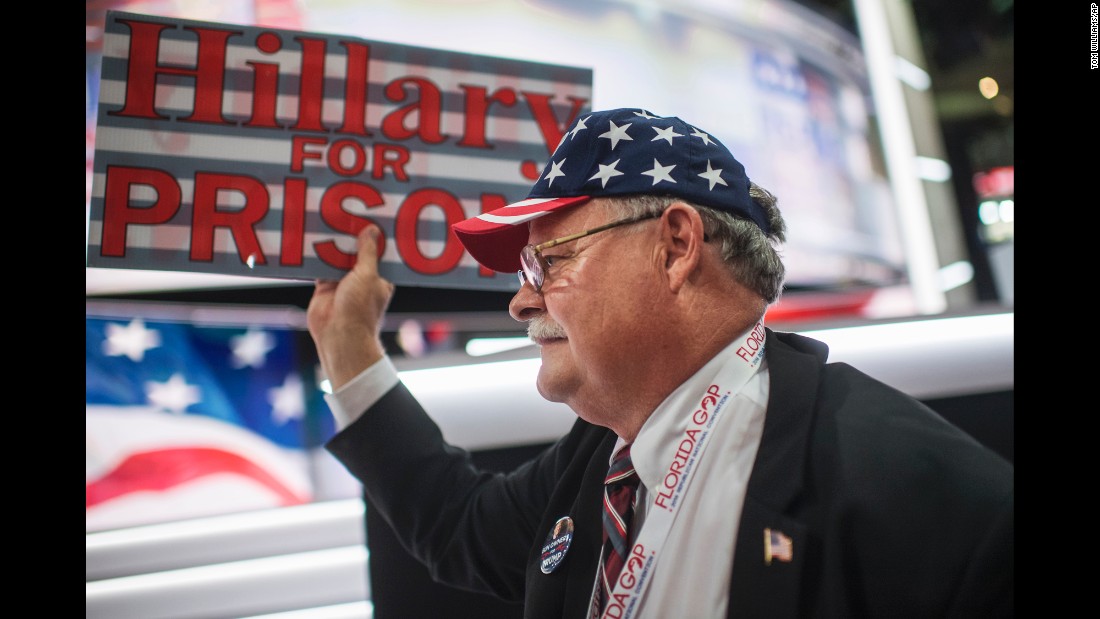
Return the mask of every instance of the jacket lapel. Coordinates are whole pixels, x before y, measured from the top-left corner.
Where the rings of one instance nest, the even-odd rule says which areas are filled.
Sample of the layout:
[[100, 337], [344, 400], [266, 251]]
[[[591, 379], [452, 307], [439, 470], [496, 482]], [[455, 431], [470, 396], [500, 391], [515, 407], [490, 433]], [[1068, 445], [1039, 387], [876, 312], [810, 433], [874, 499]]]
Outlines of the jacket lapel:
[[[814, 400], [820, 378], [820, 365], [828, 354], [823, 344], [792, 334], [777, 334], [767, 329], [766, 353], [771, 377], [769, 401], [760, 447], [750, 476], [745, 504], [739, 527], [732, 571], [728, 617], [795, 618], [799, 616], [801, 581], [808, 541], [805, 524], [791, 515], [792, 504], [803, 493], [810, 428], [812, 424]], [[777, 534], [769, 552], [768, 532]], [[790, 541], [789, 557], [785, 551], [784, 538]]]
[[578, 529], [583, 524], [584, 528], [583, 537], [577, 540], [583, 550], [579, 552], [574, 565], [584, 567], [571, 569], [568, 574], [565, 593], [566, 605], [563, 617], [585, 617], [593, 591], [602, 543], [603, 525], [603, 485], [607, 467], [616, 436], [608, 431], [608, 438], [597, 452], [582, 482], [581, 491], [574, 509], [577, 515]]
[[[549, 532], [557, 518], [568, 515], [574, 520], [574, 538], [564, 560], [551, 574], [543, 574], [540, 569], [539, 553], [533, 553], [528, 564], [527, 577], [527, 591], [524, 614], [526, 619], [560, 619], [564, 617], [585, 618], [594, 586], [602, 538], [602, 505], [603, 483], [612, 448], [616, 439], [614, 433], [602, 428], [592, 428], [587, 439], [599, 442], [587, 463], [578, 463], [578, 469], [566, 473], [566, 477], [576, 475], [579, 492], [551, 499], [539, 535], [544, 536]], [[563, 483], [562, 487], [578, 487], [569, 483]]]

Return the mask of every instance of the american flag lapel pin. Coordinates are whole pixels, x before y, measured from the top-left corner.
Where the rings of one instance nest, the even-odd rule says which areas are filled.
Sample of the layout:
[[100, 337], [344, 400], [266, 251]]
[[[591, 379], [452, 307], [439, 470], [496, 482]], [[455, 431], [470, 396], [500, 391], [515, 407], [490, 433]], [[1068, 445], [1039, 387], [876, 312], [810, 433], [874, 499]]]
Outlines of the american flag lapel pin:
[[783, 562], [791, 562], [793, 554], [793, 546], [791, 538], [779, 531], [775, 531], [769, 528], [764, 528], [765, 557], [765, 564], [770, 565], [773, 559]]

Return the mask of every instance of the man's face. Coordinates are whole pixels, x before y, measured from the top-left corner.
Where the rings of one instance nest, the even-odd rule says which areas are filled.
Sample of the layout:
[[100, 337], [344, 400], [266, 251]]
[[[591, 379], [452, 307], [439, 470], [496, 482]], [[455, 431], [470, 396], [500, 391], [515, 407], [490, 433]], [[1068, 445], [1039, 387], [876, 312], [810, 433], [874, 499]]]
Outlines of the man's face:
[[[523, 286], [510, 303], [510, 312], [516, 320], [529, 322], [529, 333], [541, 347], [542, 362], [537, 381], [539, 392], [548, 400], [568, 403], [581, 416], [591, 421], [585, 414], [586, 406], [614, 396], [615, 391], [630, 388], [633, 367], [652, 351], [647, 351], [645, 332], [653, 298], [649, 295], [653, 285], [653, 248], [659, 219], [607, 230], [544, 250], [543, 255], [549, 266], [541, 293], [536, 293], [528, 283]], [[583, 205], [537, 219], [531, 225], [529, 243], [536, 244], [593, 228], [609, 222], [611, 218], [597, 199]]]

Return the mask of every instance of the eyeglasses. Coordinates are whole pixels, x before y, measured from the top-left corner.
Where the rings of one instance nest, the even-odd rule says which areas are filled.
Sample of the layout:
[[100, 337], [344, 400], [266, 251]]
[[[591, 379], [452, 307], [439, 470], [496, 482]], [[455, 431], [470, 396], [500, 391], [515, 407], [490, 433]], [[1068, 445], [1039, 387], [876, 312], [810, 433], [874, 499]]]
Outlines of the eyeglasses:
[[551, 240], [537, 245], [527, 245], [521, 250], [520, 255], [521, 270], [517, 271], [521, 288], [526, 283], [530, 283], [536, 292], [540, 292], [549, 266], [540, 251], [616, 227], [660, 217], [663, 212], [658, 212], [638, 217], [628, 218], [614, 221], [586, 231]]

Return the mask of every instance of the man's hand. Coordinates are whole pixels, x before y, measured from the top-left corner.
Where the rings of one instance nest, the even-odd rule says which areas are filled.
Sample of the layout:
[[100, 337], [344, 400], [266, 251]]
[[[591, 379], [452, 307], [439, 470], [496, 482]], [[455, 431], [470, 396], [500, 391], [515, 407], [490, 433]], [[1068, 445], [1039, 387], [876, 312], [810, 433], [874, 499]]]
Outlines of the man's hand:
[[322, 367], [334, 391], [384, 356], [384, 349], [380, 340], [383, 317], [395, 290], [394, 284], [378, 275], [377, 239], [380, 230], [372, 223], [359, 232], [356, 264], [338, 281], [317, 281], [307, 312], [307, 326], [315, 344]]

